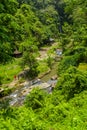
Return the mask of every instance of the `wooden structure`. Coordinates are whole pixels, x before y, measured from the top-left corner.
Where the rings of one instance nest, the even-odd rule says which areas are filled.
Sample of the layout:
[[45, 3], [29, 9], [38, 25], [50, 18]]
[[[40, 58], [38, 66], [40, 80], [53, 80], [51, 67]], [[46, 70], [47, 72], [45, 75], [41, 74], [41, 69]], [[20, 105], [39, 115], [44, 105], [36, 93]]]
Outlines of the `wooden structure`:
[[17, 50], [15, 50], [13, 54], [13, 57], [18, 58], [22, 56], [22, 52], [20, 52]]

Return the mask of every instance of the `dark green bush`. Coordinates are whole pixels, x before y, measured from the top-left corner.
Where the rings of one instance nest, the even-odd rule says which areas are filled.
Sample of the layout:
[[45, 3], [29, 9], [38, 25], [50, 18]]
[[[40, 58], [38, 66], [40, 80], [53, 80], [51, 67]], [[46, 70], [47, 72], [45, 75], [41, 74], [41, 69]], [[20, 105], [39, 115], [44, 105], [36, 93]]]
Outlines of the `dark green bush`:
[[42, 108], [44, 105], [45, 98], [47, 94], [46, 92], [37, 88], [36, 88], [32, 90], [30, 94], [26, 97], [25, 104], [26, 107], [32, 107], [30, 108], [35, 109]]
[[59, 63], [58, 68], [58, 73], [59, 75], [63, 73], [71, 66], [77, 66], [78, 64], [78, 58], [79, 56], [77, 54], [72, 56], [67, 56], [63, 58], [63, 60]]
[[74, 94], [77, 94], [81, 92], [82, 91], [87, 89], [87, 74], [84, 72], [78, 70], [74, 67], [70, 67], [67, 71], [65, 71], [64, 75], [63, 73], [59, 80], [57, 84], [56, 90], [57, 89], [58, 89], [62, 91], [62, 95], [63, 93], [67, 99], [71, 99], [70, 98], [74, 97]]

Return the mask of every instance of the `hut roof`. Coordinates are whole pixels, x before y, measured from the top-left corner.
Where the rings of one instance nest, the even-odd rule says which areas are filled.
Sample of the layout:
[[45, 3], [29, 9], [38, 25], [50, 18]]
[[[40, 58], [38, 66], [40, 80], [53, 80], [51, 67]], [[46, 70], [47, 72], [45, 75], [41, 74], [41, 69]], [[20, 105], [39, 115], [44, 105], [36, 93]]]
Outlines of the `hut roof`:
[[17, 50], [16, 51], [15, 49], [14, 54], [20, 54], [22, 53]]

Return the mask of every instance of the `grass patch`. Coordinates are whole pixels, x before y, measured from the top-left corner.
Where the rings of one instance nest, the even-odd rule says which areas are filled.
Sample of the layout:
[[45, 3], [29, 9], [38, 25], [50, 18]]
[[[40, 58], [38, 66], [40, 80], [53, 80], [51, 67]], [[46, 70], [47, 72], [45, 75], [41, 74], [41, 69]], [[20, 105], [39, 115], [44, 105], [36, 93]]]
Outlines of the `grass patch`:
[[38, 69], [40, 73], [38, 74], [40, 75], [48, 71], [49, 69], [49, 68], [46, 61], [44, 60], [42, 61], [40, 61], [39, 64]]
[[82, 71], [87, 71], [87, 64], [85, 63], [80, 63], [78, 69]]
[[21, 59], [14, 59], [14, 61], [9, 63], [5, 65], [0, 65], [0, 71], [1, 83], [4, 84], [10, 83], [13, 79], [14, 81], [14, 75], [16, 75], [22, 70], [19, 64], [19, 63]]

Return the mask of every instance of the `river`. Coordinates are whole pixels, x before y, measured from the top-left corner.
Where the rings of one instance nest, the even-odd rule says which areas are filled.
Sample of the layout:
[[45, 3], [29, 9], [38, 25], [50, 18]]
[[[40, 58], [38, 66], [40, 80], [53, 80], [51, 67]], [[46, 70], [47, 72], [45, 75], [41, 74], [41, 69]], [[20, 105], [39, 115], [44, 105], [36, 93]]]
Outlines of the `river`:
[[43, 88], [40, 89], [46, 88], [44, 89], [48, 91], [48, 93], [52, 92], [52, 85], [54, 84], [55, 85], [57, 81], [57, 78], [52, 79], [52, 77], [56, 75], [57, 73], [57, 64], [59, 63], [55, 62], [50, 72], [42, 77], [43, 78], [33, 81], [25, 81], [24, 85], [22, 87], [18, 88], [13, 92], [9, 95], [4, 98], [7, 99], [11, 99], [9, 101], [9, 105], [12, 106], [18, 106], [22, 105], [24, 101], [27, 94], [29, 94], [29, 93], [34, 87], [41, 86], [42, 87], [43, 85]]

